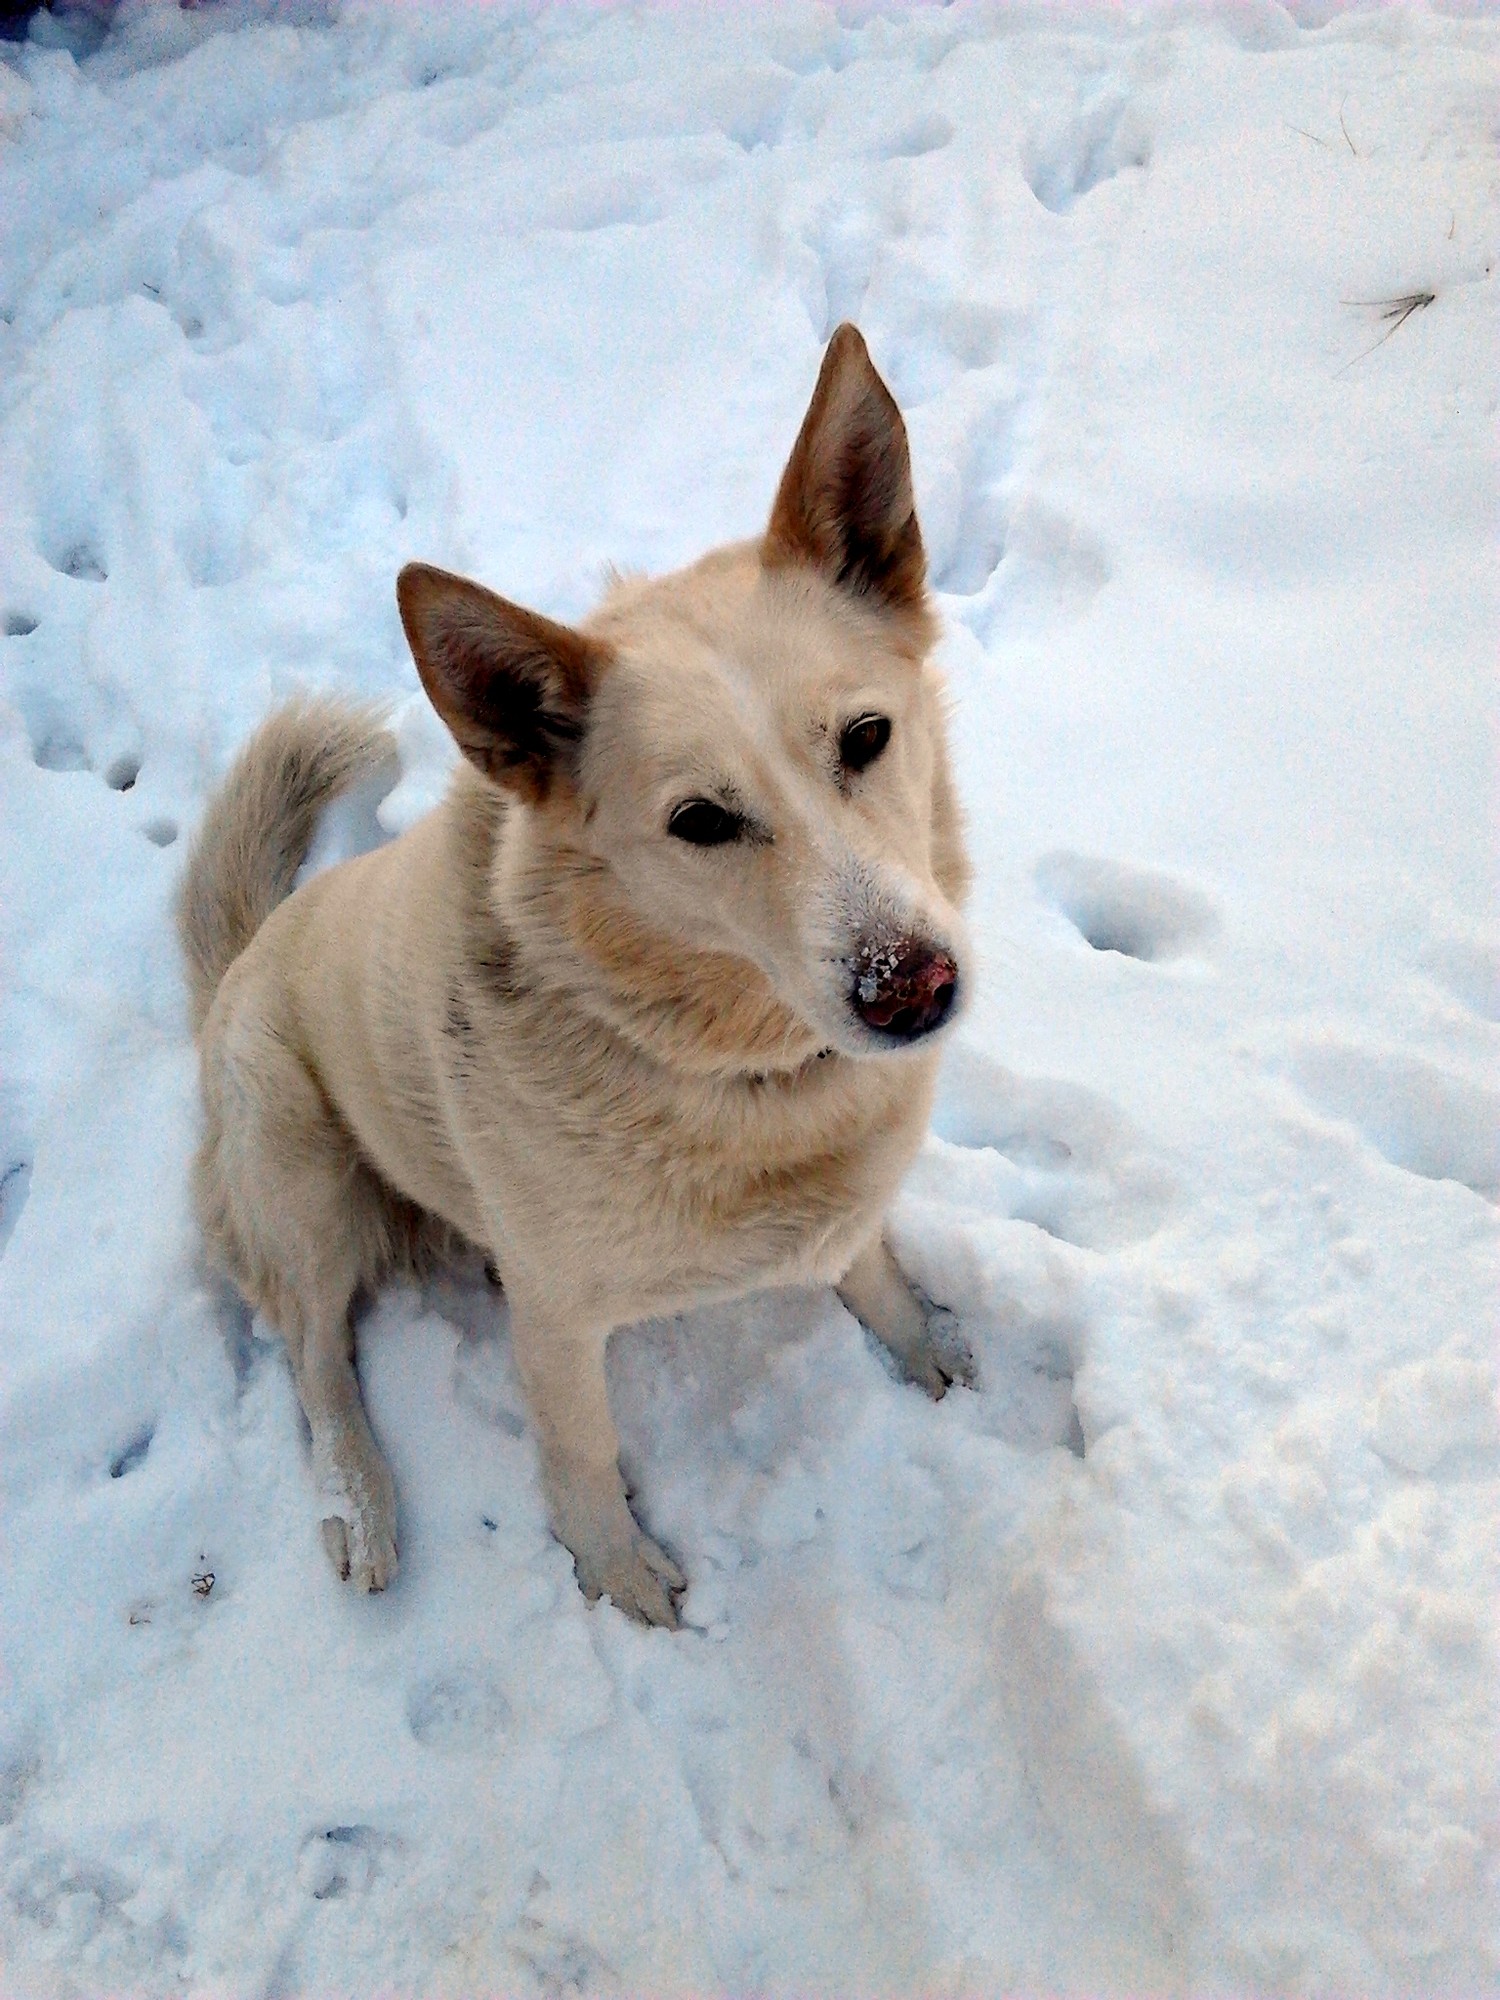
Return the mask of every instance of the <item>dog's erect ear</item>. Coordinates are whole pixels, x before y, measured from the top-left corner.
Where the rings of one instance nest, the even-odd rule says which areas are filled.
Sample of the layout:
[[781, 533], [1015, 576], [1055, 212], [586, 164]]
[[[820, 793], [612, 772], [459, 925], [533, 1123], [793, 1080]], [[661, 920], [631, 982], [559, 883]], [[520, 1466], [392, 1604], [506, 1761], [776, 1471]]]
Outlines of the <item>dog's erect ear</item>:
[[535, 802], [546, 798], [559, 774], [565, 774], [583, 732], [588, 703], [610, 656], [601, 643], [512, 603], [474, 583], [425, 564], [409, 564], [397, 578], [397, 598], [403, 624], [425, 691], [466, 757], [492, 780]]
[[808, 411], [782, 477], [763, 546], [763, 560], [769, 568], [799, 562], [811, 564], [839, 586], [873, 595], [891, 607], [916, 610], [923, 608], [926, 561], [914, 505], [906, 431], [897, 405], [871, 362], [863, 337], [846, 321], [830, 340]]

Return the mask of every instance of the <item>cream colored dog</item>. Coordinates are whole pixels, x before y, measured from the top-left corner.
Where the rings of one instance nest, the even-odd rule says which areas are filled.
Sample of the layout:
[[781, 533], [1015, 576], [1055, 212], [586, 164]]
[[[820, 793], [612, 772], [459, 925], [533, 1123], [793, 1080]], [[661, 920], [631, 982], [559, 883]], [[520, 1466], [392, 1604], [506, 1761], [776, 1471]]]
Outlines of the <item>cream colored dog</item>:
[[483, 1247], [501, 1273], [554, 1529], [573, 1554], [582, 1588], [641, 1619], [671, 1626], [683, 1575], [633, 1519], [620, 1476], [603, 1359], [613, 1328], [764, 1287], [828, 1282], [925, 1390], [939, 1397], [969, 1359], [912, 1292], [882, 1240], [882, 1217], [928, 1121], [939, 1029], [953, 1018], [963, 979], [966, 864], [945, 746], [944, 691], [926, 658], [935, 637], [903, 423], [855, 328], [835, 333], [764, 534], [657, 580], [621, 580], [579, 629], [563, 627], [441, 570], [413, 564], [397, 580], [400, 611], [425, 689], [466, 757], [443, 805], [397, 841], [290, 889], [322, 804], [390, 751], [377, 718], [323, 702], [283, 709], [250, 740], [209, 809], [190, 860], [179, 913], [200, 1042], [205, 1125], [195, 1189], [207, 1241], [242, 1291], [284, 1334], [311, 1433], [329, 1555], [361, 1589], [384, 1589], [397, 1567], [395, 1491], [360, 1402], [350, 1313], [355, 1291], [459, 1238]]

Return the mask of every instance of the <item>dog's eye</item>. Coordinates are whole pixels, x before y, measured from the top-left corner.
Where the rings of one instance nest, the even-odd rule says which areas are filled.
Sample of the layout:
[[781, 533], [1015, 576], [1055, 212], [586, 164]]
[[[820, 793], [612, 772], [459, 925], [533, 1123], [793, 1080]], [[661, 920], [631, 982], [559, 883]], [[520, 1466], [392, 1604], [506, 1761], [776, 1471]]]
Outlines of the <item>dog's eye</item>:
[[739, 816], [708, 800], [699, 798], [683, 802], [673, 810], [668, 823], [669, 834], [690, 844], [706, 847], [724, 844], [738, 840], [744, 829], [744, 822]]
[[847, 725], [841, 734], [839, 748], [841, 762], [846, 769], [855, 772], [862, 771], [879, 757], [888, 745], [891, 733], [891, 721], [883, 716], [872, 714], [858, 718]]
[[891, 723], [888, 718], [873, 714], [858, 718], [846, 726], [840, 738], [839, 751], [841, 761], [845, 769], [856, 772], [862, 771], [879, 757], [888, 745], [891, 733]]

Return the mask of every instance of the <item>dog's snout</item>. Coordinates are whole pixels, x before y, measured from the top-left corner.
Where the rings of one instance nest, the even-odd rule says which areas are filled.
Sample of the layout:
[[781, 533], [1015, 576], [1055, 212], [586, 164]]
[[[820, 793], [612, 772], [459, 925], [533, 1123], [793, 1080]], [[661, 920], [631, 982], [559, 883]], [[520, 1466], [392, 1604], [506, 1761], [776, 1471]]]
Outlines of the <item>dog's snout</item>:
[[851, 1004], [855, 1013], [867, 1026], [894, 1040], [912, 1041], [939, 1028], [951, 1010], [958, 989], [958, 968], [951, 952], [909, 937], [865, 944], [858, 955]]

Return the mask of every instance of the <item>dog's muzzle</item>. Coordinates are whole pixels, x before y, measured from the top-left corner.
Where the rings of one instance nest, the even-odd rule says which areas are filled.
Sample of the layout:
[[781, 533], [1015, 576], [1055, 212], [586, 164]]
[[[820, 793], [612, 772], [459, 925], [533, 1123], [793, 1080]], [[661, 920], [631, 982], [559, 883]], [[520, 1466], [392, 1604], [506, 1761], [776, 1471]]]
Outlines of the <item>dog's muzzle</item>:
[[855, 981], [850, 996], [850, 1007], [865, 1027], [894, 1042], [912, 1042], [938, 1029], [952, 1010], [958, 991], [958, 966], [950, 952], [921, 939], [903, 938], [866, 941], [855, 958]]

